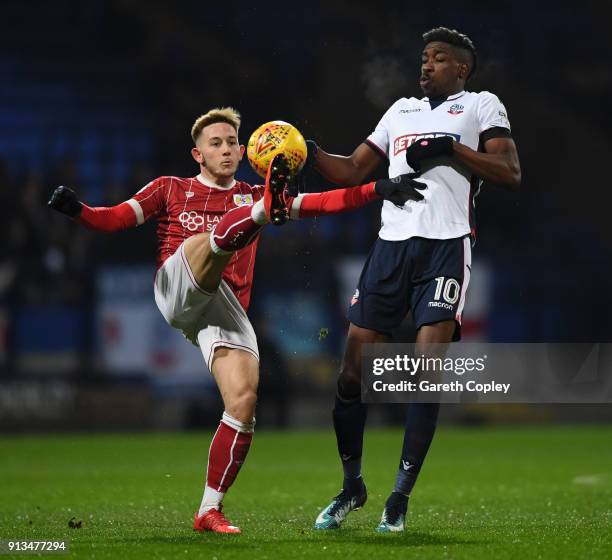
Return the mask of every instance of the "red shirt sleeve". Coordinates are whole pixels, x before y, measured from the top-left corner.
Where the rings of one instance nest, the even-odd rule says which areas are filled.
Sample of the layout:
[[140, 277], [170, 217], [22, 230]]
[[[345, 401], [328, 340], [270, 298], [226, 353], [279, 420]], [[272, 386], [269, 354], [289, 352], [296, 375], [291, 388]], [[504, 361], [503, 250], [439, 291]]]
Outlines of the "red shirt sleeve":
[[159, 177], [146, 185], [133, 196], [128, 202], [132, 207], [137, 219], [137, 225], [141, 224], [153, 217], [157, 216], [163, 212], [172, 182], [172, 178], [164, 177]]
[[128, 228], [137, 225], [136, 215], [132, 207], [126, 202], [110, 207], [90, 207], [83, 204], [79, 218], [79, 222], [86, 227], [99, 231], [112, 232]]
[[293, 204], [299, 203], [298, 214], [299, 218], [314, 217], [322, 215], [338, 213], [361, 207], [370, 202], [380, 198], [374, 189], [375, 184], [374, 182], [354, 187], [338, 189], [320, 193], [310, 193], [302, 195], [295, 200]]
[[159, 215], [164, 210], [169, 184], [165, 177], [160, 177], [147, 184], [130, 199], [118, 205], [110, 207], [90, 207], [84, 204], [78, 221], [86, 227], [99, 231], [112, 232], [140, 225], [152, 217]]

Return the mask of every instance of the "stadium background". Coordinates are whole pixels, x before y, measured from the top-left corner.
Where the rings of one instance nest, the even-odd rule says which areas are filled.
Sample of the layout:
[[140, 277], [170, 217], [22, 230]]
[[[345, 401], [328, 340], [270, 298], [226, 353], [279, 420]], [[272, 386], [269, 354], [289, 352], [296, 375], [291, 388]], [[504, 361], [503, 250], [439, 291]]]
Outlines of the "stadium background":
[[[469, 89], [489, 89], [498, 95], [507, 106], [525, 177], [519, 193], [485, 185], [477, 202], [479, 234], [465, 323], [465, 338], [495, 341], [611, 341], [612, 296], [609, 157], [612, 147], [610, 7], [590, 0], [578, 4], [532, 3], [437, 2], [434, 6], [385, 2], [360, 4], [339, 0], [264, 8], [255, 3], [145, 2], [140, 0], [21, 2], [3, 1], [0, 23], [0, 198], [2, 206], [0, 265], [0, 431], [208, 428], [218, 422], [221, 406], [199, 354], [163, 322], [151, 297], [156, 238], [153, 224], [110, 236], [82, 230], [45, 207], [47, 197], [58, 184], [70, 185], [89, 204], [108, 205], [122, 201], [158, 175], [193, 176], [197, 169], [190, 156], [189, 129], [195, 117], [214, 106], [232, 105], [243, 114], [242, 143], [262, 121], [287, 119], [331, 152], [347, 154], [368, 134], [396, 97], [416, 95], [422, 32], [439, 24], [457, 28], [474, 39], [480, 54], [480, 69]], [[260, 342], [262, 377], [258, 421], [261, 427], [331, 426], [330, 411], [346, 325], [345, 311], [362, 263], [379, 229], [378, 204], [348, 215], [266, 229], [259, 249], [251, 314]], [[446, 407], [444, 421], [456, 423], [610, 420], [610, 407]], [[373, 423], [394, 423], [395, 412], [376, 411]], [[244, 161], [238, 177], [256, 180]], [[400, 335], [411, 336], [409, 321]]]

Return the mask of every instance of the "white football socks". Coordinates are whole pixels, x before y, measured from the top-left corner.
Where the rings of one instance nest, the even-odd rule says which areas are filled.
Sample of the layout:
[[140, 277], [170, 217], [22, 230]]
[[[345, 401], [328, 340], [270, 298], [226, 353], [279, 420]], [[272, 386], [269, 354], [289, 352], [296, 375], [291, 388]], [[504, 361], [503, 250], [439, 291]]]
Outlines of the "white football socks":
[[205, 488], [204, 493], [200, 507], [198, 512], [198, 516], [201, 516], [207, 512], [211, 509], [218, 509], [224, 497], [224, 493], [215, 490], [206, 485]]
[[256, 422], [254, 417], [250, 423], [243, 422], [233, 417], [224, 411], [222, 417], [221, 422], [234, 429], [239, 432], [253, 432]]
[[251, 212], [251, 217], [256, 224], [263, 225], [269, 222], [266, 216], [263, 200], [263, 197], [253, 205]]

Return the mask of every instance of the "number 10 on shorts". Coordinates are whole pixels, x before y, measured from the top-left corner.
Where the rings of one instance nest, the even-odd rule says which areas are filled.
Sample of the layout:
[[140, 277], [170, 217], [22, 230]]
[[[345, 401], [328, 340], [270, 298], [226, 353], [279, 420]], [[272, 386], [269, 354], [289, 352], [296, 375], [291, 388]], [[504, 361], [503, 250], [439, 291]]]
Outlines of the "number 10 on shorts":
[[440, 301], [441, 296], [448, 304], [454, 305], [458, 300], [460, 296], [460, 286], [458, 281], [453, 278], [446, 278], [441, 276], [435, 278], [436, 286], [434, 297], [434, 301]]

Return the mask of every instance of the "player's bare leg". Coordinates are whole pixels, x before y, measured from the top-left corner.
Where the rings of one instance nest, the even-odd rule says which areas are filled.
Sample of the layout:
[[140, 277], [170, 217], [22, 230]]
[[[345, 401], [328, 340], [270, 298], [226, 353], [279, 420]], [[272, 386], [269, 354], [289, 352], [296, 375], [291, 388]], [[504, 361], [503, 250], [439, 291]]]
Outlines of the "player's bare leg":
[[219, 286], [223, 272], [233, 253], [221, 254], [217, 254], [213, 252], [210, 241], [210, 233], [201, 233], [188, 238], [184, 243], [184, 252], [196, 282], [204, 290], [208, 292], [215, 292]]
[[338, 381], [333, 417], [339, 454], [342, 462], [344, 477], [342, 490], [319, 515], [314, 525], [315, 529], [335, 529], [339, 527], [350, 512], [363, 506], [367, 499], [367, 491], [361, 475], [361, 462], [365, 424], [367, 413], [367, 405], [361, 402], [361, 354], [363, 344], [387, 342], [390, 338], [382, 333], [350, 324]]
[[[392, 532], [400, 532], [404, 530], [409, 496], [413, 488], [430, 446], [436, 429], [440, 403], [408, 403], [406, 410], [405, 431], [401, 457], [394, 489], [386, 502], [380, 523], [376, 530], [383, 533]], [[429, 325], [422, 326], [417, 334], [415, 351], [417, 355], [423, 355], [431, 357], [444, 357], [455, 332], [456, 324], [454, 320], [447, 320]], [[431, 344], [435, 344], [433, 350]]]
[[219, 347], [214, 352], [211, 369], [224, 403], [224, 413], [220, 424], [211, 442], [209, 453], [205, 491], [194, 525], [194, 530], [230, 533], [240, 533], [239, 528], [231, 524], [222, 514], [222, 501], [235, 479], [246, 458], [252, 440], [255, 421], [254, 416], [259, 376], [259, 362], [251, 353], [233, 348]]
[[249, 424], [254, 423], [254, 415], [257, 398], [257, 392], [259, 377], [259, 361], [250, 353], [242, 350], [220, 347], [215, 350], [212, 365], [212, 373], [223, 399], [225, 412], [241, 422]]

